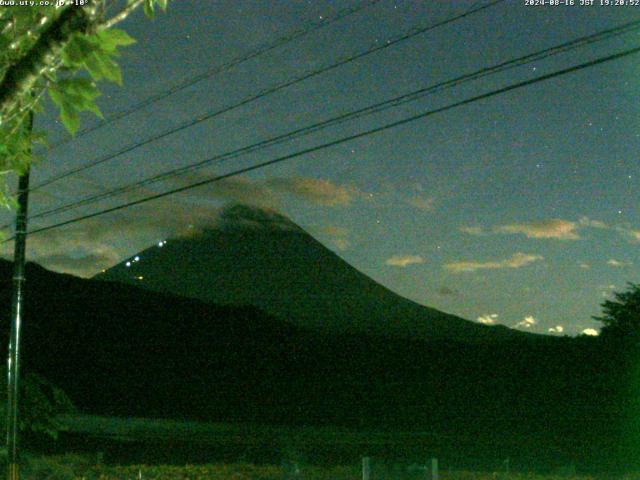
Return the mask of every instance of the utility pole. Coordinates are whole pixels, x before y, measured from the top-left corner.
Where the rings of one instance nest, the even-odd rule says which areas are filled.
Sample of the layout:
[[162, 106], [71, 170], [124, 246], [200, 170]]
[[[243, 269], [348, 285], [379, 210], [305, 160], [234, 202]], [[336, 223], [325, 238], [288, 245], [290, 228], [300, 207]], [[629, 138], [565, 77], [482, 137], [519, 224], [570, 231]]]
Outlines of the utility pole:
[[[15, 230], [13, 284], [10, 337], [9, 342], [7, 377], [8, 395], [7, 402], [7, 443], [8, 465], [7, 480], [19, 480], [18, 455], [18, 424], [19, 380], [20, 330], [23, 313], [23, 305], [25, 274], [25, 263], [27, 216], [30, 171], [28, 165], [26, 171], [19, 176]], [[30, 112], [27, 127], [30, 134], [33, 124], [33, 112]]]

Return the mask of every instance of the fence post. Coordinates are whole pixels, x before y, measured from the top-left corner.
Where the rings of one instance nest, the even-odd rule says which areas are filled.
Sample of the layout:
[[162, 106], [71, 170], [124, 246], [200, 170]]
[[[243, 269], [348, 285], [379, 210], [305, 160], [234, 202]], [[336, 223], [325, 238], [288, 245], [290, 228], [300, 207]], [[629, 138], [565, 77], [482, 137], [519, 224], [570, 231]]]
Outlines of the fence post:
[[371, 468], [370, 457], [363, 457], [362, 460], [362, 480], [371, 480]]
[[437, 458], [432, 458], [431, 461], [431, 480], [437, 480], [439, 479], [438, 466], [438, 462]]

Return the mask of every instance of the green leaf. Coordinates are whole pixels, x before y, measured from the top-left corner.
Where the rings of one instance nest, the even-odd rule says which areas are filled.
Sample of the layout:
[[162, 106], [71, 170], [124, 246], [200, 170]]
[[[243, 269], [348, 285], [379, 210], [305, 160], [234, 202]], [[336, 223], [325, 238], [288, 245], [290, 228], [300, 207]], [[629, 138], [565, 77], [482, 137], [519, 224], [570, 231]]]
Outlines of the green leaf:
[[75, 95], [88, 100], [93, 100], [99, 96], [100, 94], [95, 84], [87, 78], [77, 78], [73, 79], [67, 79], [57, 82], [57, 87], [66, 94]]
[[85, 59], [84, 64], [87, 70], [91, 76], [95, 81], [101, 80], [105, 76], [103, 71], [104, 67], [102, 61], [101, 63], [100, 58], [97, 53], [93, 53]]
[[4, 51], [9, 48], [10, 42], [11, 44], [11, 39], [7, 36], [1, 33], [0, 34], [0, 51]]
[[51, 99], [58, 108], [62, 108], [63, 101], [63, 97], [62, 92], [60, 92], [57, 88], [51, 87], [48, 90], [49, 95]]
[[53, 102], [57, 105], [60, 110], [60, 117], [63, 124], [68, 131], [74, 136], [79, 127], [79, 112], [86, 110], [90, 111], [101, 117], [103, 116], [94, 101], [100, 94], [95, 85], [89, 79], [83, 78], [77, 78], [75, 79], [67, 79], [57, 82], [55, 86], [49, 88], [49, 94]]
[[100, 50], [100, 44], [99, 40], [95, 35], [75, 34], [62, 52], [62, 57], [64, 65], [70, 68], [79, 68], [89, 55], [90, 56], [94, 52]]
[[137, 42], [123, 30], [113, 28], [111, 29], [103, 30], [97, 34], [100, 44], [101, 49], [110, 52], [116, 52], [118, 46], [127, 46]]
[[120, 86], [123, 85], [121, 69], [117, 63], [110, 59], [107, 59], [106, 63], [108, 67], [105, 77], [109, 80], [115, 83]]
[[145, 0], [144, 3], [143, 10], [145, 15], [149, 18], [154, 18], [154, 1], [152, 0]]
[[88, 52], [83, 51], [81, 47], [80, 42], [75, 41], [76, 35], [66, 46], [62, 53], [62, 59], [65, 66], [72, 67], [76, 67], [81, 65], [85, 58]]
[[60, 117], [62, 122], [65, 127], [71, 134], [71, 135], [75, 135], [80, 126], [80, 122], [78, 113], [65, 102], [62, 107]]
[[94, 52], [85, 62], [87, 69], [94, 80], [98, 80], [105, 78], [118, 84], [118, 85], [122, 85], [122, 77], [120, 68], [117, 63], [114, 62], [106, 52]]
[[168, 0], [157, 0], [157, 2], [160, 7], [163, 11], [166, 11], [167, 6], [168, 2]]

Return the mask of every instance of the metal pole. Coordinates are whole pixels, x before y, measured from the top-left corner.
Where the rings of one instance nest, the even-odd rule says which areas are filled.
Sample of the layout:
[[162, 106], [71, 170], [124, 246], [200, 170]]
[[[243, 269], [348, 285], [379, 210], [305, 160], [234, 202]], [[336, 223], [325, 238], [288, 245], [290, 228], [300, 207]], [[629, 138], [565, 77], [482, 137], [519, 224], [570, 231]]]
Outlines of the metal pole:
[[371, 478], [371, 461], [370, 457], [363, 457], [362, 460], [362, 480], [370, 480]]
[[[29, 167], [19, 178], [16, 219], [14, 251], [14, 263], [10, 339], [9, 343], [7, 385], [8, 385], [7, 426], [8, 480], [19, 480], [18, 457], [18, 416], [19, 382], [20, 330], [23, 313], [23, 305], [25, 274], [25, 260], [29, 175]], [[31, 131], [33, 120], [33, 113], [31, 113], [28, 127]]]
[[431, 480], [439, 480], [438, 462], [437, 458], [432, 458], [431, 461]]

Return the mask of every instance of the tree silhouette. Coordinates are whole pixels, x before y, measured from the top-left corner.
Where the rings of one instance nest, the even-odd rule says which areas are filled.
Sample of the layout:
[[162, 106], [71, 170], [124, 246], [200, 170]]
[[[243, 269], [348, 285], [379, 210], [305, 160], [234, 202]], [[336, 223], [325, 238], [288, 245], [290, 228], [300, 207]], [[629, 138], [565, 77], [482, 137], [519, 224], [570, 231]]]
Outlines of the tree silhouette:
[[628, 283], [628, 289], [623, 292], [614, 292], [615, 300], [606, 300], [602, 305], [603, 315], [594, 317], [594, 319], [603, 323], [601, 334], [604, 337], [623, 339], [637, 343], [640, 339], [640, 284]]
[[[68, 396], [59, 388], [51, 383], [43, 377], [34, 373], [27, 373], [20, 385], [20, 401], [22, 409], [20, 419], [20, 430], [28, 434], [43, 434], [54, 439], [63, 428], [57, 416], [61, 414], [76, 413], [77, 410]], [[6, 402], [0, 401], [0, 431], [4, 432], [6, 428]], [[0, 381], [0, 396], [5, 399], [7, 395], [7, 383]], [[6, 366], [0, 369], [0, 379], [6, 378]]]

